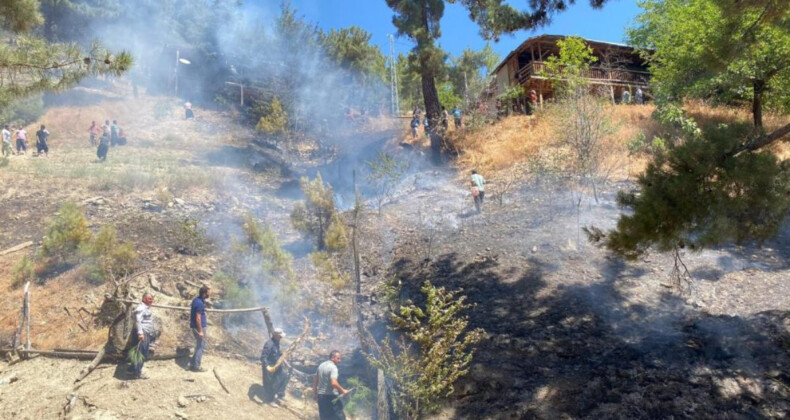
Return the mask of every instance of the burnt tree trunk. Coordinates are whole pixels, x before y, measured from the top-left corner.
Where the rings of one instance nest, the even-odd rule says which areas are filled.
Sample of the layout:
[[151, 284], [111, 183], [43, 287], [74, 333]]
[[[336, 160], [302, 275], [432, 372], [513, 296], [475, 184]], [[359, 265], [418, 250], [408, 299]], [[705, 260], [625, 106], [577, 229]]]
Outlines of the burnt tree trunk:
[[753, 80], [753, 101], [752, 108], [754, 124], [755, 128], [763, 128], [762, 115], [762, 96], [765, 90], [765, 81], [761, 80]]

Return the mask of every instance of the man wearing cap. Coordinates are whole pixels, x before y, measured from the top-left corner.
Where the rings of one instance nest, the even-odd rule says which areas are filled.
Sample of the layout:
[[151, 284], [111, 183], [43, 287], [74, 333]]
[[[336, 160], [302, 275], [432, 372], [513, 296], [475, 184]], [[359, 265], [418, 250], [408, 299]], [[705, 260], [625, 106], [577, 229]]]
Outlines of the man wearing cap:
[[264, 346], [261, 354], [261, 358], [263, 378], [264, 398], [265, 402], [274, 403], [285, 396], [285, 391], [290, 379], [290, 374], [283, 365], [275, 366], [282, 353], [280, 349], [280, 341], [285, 335], [281, 328], [275, 328], [271, 338]]

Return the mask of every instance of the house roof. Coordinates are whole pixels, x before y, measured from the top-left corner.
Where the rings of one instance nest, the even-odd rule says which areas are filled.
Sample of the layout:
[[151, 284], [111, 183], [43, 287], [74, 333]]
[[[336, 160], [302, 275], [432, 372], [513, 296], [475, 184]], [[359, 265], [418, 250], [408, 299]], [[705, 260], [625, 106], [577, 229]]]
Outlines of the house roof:
[[[562, 35], [558, 35], [545, 34], [529, 38], [508, 54], [496, 67], [492, 74], [497, 73], [510, 59], [524, 48], [530, 44], [539, 41], [555, 41], [567, 38], [570, 36]], [[593, 45], [614, 47], [631, 50], [634, 50], [635, 48], [626, 44], [592, 40], [583, 38], [582, 39], [587, 43]]]

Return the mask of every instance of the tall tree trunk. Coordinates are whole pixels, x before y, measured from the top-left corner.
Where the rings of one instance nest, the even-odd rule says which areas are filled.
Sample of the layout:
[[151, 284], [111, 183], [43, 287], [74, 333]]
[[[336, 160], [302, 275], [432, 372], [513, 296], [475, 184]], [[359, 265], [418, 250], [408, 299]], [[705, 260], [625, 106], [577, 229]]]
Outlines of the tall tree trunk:
[[764, 92], [765, 88], [765, 81], [761, 80], [753, 80], [753, 101], [752, 108], [754, 124], [755, 128], [763, 128], [762, 117], [762, 96]]
[[432, 156], [433, 160], [438, 163], [440, 158], [442, 138], [436, 129], [439, 125], [440, 119], [441, 108], [435, 83], [433, 72], [422, 65], [421, 80], [422, 78], [422, 88], [426, 114], [429, 123], [426, 129], [430, 137]]

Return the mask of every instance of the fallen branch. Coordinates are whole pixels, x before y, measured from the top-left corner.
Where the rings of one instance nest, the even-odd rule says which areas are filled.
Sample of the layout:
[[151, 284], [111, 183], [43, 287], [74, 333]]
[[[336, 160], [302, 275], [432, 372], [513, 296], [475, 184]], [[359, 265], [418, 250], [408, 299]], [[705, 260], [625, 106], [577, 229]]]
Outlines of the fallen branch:
[[35, 243], [32, 241], [28, 241], [23, 243], [7, 249], [2, 251], [0, 251], [0, 256], [3, 256], [29, 247], [33, 245]]
[[101, 362], [105, 355], [106, 351], [106, 345], [100, 349], [91, 363], [85, 368], [81, 372], [79, 377], [74, 382], [79, 382], [89, 375]]
[[219, 375], [217, 369], [213, 367], [213, 371], [214, 375], [223, 389], [226, 393], [230, 394], [230, 392]]
[[266, 367], [269, 372], [272, 373], [278, 369], [293, 352], [297, 347], [301, 341], [305, 338], [308, 333], [310, 329], [310, 323], [309, 319], [305, 318], [305, 323], [303, 331], [297, 339], [292, 342], [286, 350], [282, 354], [278, 359], [274, 366], [269, 367], [269, 366]]

